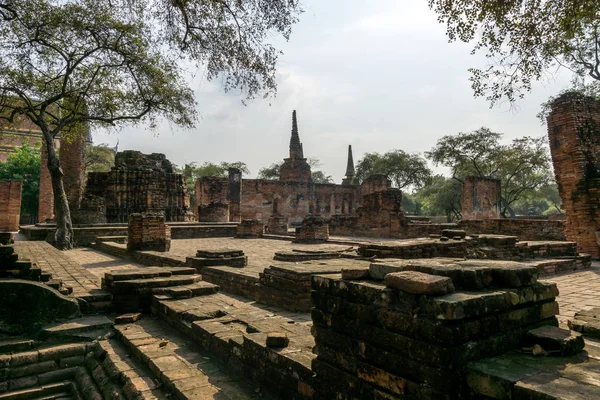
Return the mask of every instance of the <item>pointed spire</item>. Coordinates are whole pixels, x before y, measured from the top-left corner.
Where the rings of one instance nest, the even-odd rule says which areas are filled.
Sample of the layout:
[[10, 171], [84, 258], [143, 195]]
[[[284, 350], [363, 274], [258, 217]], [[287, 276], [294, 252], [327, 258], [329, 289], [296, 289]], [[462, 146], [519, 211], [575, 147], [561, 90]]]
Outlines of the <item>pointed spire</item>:
[[347, 166], [345, 174], [345, 178], [343, 180], [342, 184], [346, 185], [353, 184], [354, 184], [355, 172], [355, 170], [351, 145], [349, 145], [348, 148], [348, 153]]
[[297, 120], [296, 115], [296, 110], [293, 110], [292, 117], [292, 129], [290, 143], [290, 158], [303, 158], [303, 151], [298, 132]]

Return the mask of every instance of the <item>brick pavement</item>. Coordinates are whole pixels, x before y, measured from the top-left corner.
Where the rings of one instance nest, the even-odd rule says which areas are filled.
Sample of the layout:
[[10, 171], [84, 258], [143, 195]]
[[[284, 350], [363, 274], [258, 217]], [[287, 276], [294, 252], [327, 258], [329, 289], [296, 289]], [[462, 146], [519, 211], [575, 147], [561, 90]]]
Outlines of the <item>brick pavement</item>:
[[587, 270], [566, 274], [554, 276], [544, 277], [544, 281], [556, 282], [560, 293], [557, 299], [560, 309], [558, 319], [561, 324], [566, 324], [568, 319], [574, 316], [575, 312], [582, 310], [588, 310], [594, 307], [600, 307], [600, 262], [596, 261], [592, 263], [592, 268]]
[[113, 272], [121, 270], [128, 270], [142, 268], [147, 268], [147, 266], [125, 260], [90, 248], [77, 248], [72, 250], [64, 251], [63, 254], [70, 259], [83, 267], [87, 271], [94, 275], [99, 283], [101, 278], [108, 272]]
[[42, 270], [52, 274], [53, 279], [61, 280], [65, 285], [73, 288], [73, 295], [77, 297], [88, 297], [91, 295], [101, 294], [100, 283], [100, 279], [66, 254], [69, 252], [61, 252], [48, 243], [43, 241], [15, 241], [15, 249], [20, 257], [29, 259], [37, 263]]

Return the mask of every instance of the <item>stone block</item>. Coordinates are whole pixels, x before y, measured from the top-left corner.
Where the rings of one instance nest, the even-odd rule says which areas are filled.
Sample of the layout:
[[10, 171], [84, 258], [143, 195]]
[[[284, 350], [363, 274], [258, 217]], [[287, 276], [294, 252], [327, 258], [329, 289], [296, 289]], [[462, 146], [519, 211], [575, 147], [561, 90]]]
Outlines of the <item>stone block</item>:
[[549, 326], [545, 326], [529, 331], [526, 340], [526, 346], [540, 345], [545, 351], [552, 353], [556, 353], [562, 356], [569, 356], [574, 355], [582, 351], [585, 345], [584, 340], [581, 334], [567, 329]]
[[385, 278], [386, 287], [393, 289], [415, 294], [441, 295], [454, 292], [454, 286], [452, 283], [452, 279], [446, 277], [431, 275], [413, 271], [405, 271], [403, 272], [399, 272], [387, 274]]
[[132, 323], [137, 321], [142, 317], [142, 313], [127, 313], [129, 314], [124, 314], [116, 317], [115, 320], [115, 324], [123, 324]]
[[281, 332], [272, 332], [267, 334], [266, 340], [266, 344], [268, 347], [275, 348], [280, 348], [287, 347], [289, 343], [289, 340], [286, 334]]
[[342, 279], [354, 280], [365, 279], [369, 279], [370, 277], [370, 273], [368, 268], [365, 268], [361, 269], [342, 269], [341, 272]]

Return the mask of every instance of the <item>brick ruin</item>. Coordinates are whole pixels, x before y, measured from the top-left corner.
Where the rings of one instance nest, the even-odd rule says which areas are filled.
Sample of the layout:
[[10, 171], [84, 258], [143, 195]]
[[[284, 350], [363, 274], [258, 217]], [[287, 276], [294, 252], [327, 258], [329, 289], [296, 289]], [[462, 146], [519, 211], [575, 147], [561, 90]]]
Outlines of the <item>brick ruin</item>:
[[579, 251], [591, 254], [595, 258], [600, 258], [600, 178], [600, 101], [593, 98], [573, 93], [561, 95], [552, 104], [551, 112], [547, 118], [548, 134], [553, 164], [557, 183], [562, 201], [562, 207], [566, 212], [565, 233], [568, 240], [577, 242]]
[[500, 217], [501, 183], [499, 179], [478, 177], [474, 176], [466, 176], [462, 182], [461, 203], [461, 220], [491, 219]]
[[[237, 210], [239, 204], [241, 219], [258, 219], [268, 226], [273, 226], [273, 230], [282, 231], [275, 226], [281, 226], [285, 219], [287, 225], [298, 226], [307, 215], [317, 215], [323, 217], [329, 217], [337, 214], [350, 215], [359, 206], [362, 196], [371, 192], [390, 188], [391, 184], [387, 179], [372, 181], [367, 184], [359, 185], [354, 184], [354, 167], [351, 148], [349, 148], [346, 176], [342, 184], [319, 184], [312, 182], [310, 166], [304, 156], [303, 147], [299, 137], [297, 118], [295, 110], [292, 115], [292, 130], [289, 148], [289, 157], [285, 158], [280, 170], [280, 178], [276, 180], [254, 179], [242, 179], [240, 173], [226, 178], [205, 177], [196, 182], [196, 203], [199, 207], [194, 211], [198, 221], [209, 221], [211, 217], [220, 222], [239, 221]], [[232, 185], [239, 176], [241, 186], [232, 191]], [[240, 201], [232, 197], [232, 192], [240, 195]], [[229, 215], [225, 215], [225, 206], [230, 210]]]
[[166, 225], [164, 215], [160, 214], [149, 214], [135, 213], [129, 215], [128, 224], [127, 251], [144, 250], [149, 250], [163, 252], [169, 251], [171, 243], [171, 232], [170, 227]]
[[21, 207], [22, 185], [22, 181], [0, 181], [0, 232], [17, 232], [19, 229], [19, 222]]
[[124, 151], [116, 154], [114, 167], [108, 172], [95, 172], [89, 173], [84, 194], [84, 200], [98, 209], [105, 209], [105, 222], [112, 223], [127, 222], [130, 214], [135, 213], [160, 213], [164, 214], [166, 221], [191, 221], [193, 217], [189, 205], [189, 198], [183, 175], [175, 173], [173, 165], [161, 154], [155, 153], [147, 155], [137, 151]]

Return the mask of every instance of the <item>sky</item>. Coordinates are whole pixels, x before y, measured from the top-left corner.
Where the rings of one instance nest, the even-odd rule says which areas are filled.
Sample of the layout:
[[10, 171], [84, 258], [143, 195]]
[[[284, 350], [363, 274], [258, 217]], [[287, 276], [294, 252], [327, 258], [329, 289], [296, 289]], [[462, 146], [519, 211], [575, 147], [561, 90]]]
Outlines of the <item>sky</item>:
[[194, 129], [183, 129], [163, 121], [155, 131], [143, 125], [124, 128], [118, 131], [94, 130], [93, 138], [96, 144], [118, 145], [119, 151], [130, 149], [146, 153], [160, 152], [177, 165], [192, 162], [244, 161], [250, 168], [250, 177], [256, 177], [258, 170], [288, 156], [292, 109], [297, 111], [299, 132], [306, 157], [317, 157], [322, 163], [321, 169], [340, 183], [345, 171], [348, 145], [352, 145], [355, 163], [367, 152], [384, 152], [397, 149], [412, 153], [422, 153], [431, 149], [442, 136], [475, 130], [483, 126], [504, 134], [505, 141], [524, 136], [543, 136], [547, 129], [536, 117], [541, 103], [569, 86], [570, 76], [560, 72], [535, 85], [531, 93], [515, 105], [501, 104], [491, 109], [484, 98], [474, 98], [470, 85], [468, 68], [486, 66], [485, 54], [470, 55], [473, 44], [449, 43], [443, 26], [424, 0], [303, 0], [304, 9], [289, 41], [275, 39], [273, 43], [284, 53], [279, 59], [277, 77], [278, 93], [275, 98], [254, 100], [243, 106], [239, 93], [224, 93], [218, 81], [208, 82], [202, 78], [201, 70], [189, 76], [189, 82], [196, 95], [200, 117]]

